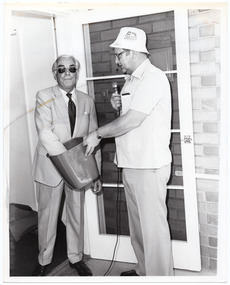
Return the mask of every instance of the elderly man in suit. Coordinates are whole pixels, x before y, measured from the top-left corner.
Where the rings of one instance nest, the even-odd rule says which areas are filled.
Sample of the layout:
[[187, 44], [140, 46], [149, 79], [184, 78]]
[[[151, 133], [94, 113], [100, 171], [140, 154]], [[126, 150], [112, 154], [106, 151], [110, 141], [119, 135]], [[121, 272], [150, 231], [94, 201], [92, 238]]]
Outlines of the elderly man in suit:
[[[72, 138], [83, 137], [89, 133], [97, 129], [97, 122], [94, 101], [92, 97], [76, 89], [76, 85], [78, 77], [80, 65], [77, 59], [69, 55], [62, 55], [57, 58], [52, 67], [53, 75], [58, 84], [55, 86], [39, 91], [36, 96], [35, 120], [38, 136], [38, 143], [35, 154], [33, 166], [33, 173], [36, 184], [36, 189], [38, 205], [38, 232], [39, 248], [38, 263], [32, 275], [35, 276], [44, 276], [46, 271], [47, 265], [51, 263], [55, 244], [58, 216], [63, 189], [65, 191], [66, 215], [67, 253], [71, 268], [75, 268], [80, 276], [93, 276], [92, 272], [83, 261], [84, 235], [84, 191], [75, 189], [71, 190], [65, 183], [62, 178], [52, 164], [47, 155], [58, 155], [66, 151], [64, 143]], [[100, 173], [100, 150], [98, 149], [95, 154], [96, 159], [99, 171]], [[97, 189], [101, 190], [101, 182], [98, 180], [95, 185]]]

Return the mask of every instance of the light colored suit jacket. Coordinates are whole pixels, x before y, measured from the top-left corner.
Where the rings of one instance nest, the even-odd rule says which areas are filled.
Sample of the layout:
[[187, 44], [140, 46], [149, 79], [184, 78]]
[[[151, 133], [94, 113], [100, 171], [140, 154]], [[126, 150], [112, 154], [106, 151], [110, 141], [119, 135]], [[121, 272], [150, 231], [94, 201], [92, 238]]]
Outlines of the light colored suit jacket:
[[[66, 147], [62, 144], [71, 139], [70, 123], [69, 122], [68, 109], [58, 85], [55, 86], [39, 91], [36, 95], [35, 120], [36, 127], [39, 139], [35, 153], [33, 165], [33, 176], [35, 181], [52, 187], [56, 187], [62, 179], [50, 160], [47, 156], [47, 152], [50, 155], [57, 155], [66, 151]], [[96, 130], [98, 126], [97, 123], [96, 113], [94, 101], [92, 97], [76, 89], [76, 120], [74, 132], [72, 138], [79, 137], [83, 137], [92, 131]], [[101, 157], [100, 150], [98, 150], [95, 156], [99, 168], [101, 161]]]

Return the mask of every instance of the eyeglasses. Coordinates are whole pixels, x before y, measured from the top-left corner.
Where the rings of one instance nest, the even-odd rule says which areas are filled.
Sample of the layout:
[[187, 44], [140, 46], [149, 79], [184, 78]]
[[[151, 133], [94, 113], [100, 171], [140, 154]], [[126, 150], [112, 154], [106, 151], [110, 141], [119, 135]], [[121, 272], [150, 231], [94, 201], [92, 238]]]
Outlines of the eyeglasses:
[[123, 51], [117, 54], [114, 54], [114, 55], [118, 61], [119, 60], [120, 60], [122, 54], [123, 54], [127, 51]]
[[74, 73], [76, 73], [77, 70], [76, 67], [72, 67], [68, 68], [64, 67], [60, 67], [56, 70], [58, 70], [58, 73], [62, 74], [63, 73], [67, 71], [65, 70], [69, 70], [69, 72]]

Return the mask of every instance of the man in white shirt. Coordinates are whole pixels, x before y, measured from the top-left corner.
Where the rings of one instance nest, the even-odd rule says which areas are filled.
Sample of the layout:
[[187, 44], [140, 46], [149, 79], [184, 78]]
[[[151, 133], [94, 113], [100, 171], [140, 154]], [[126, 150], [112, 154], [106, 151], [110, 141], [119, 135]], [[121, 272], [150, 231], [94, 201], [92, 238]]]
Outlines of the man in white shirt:
[[[82, 260], [84, 252], [84, 190], [74, 189], [70, 189], [47, 156], [59, 155], [67, 150], [64, 143], [74, 138], [82, 138], [98, 128], [94, 101], [92, 97], [76, 89], [76, 85], [80, 68], [80, 64], [77, 59], [70, 55], [62, 55], [57, 58], [52, 67], [53, 75], [58, 84], [55, 86], [44, 89], [38, 92], [36, 96], [35, 120], [38, 136], [38, 142], [35, 154], [33, 166], [33, 175], [36, 183], [36, 187], [38, 206], [38, 234], [39, 248], [38, 263], [32, 275], [35, 276], [44, 276], [48, 265], [52, 260], [56, 237], [58, 214], [63, 190], [65, 191], [66, 217], [67, 254], [71, 267], [75, 268], [80, 276], [91, 276], [92, 272]], [[100, 151], [98, 148], [95, 155], [99, 171], [100, 173]], [[100, 190], [101, 184], [99, 180], [95, 182], [95, 189]]]
[[121, 273], [121, 276], [135, 276], [139, 275], [162, 276], [173, 276], [173, 268], [171, 242], [169, 228], [167, 220], [167, 208], [165, 203], [167, 188], [171, 167], [171, 153], [169, 148], [171, 119], [171, 97], [170, 86], [166, 76], [162, 71], [151, 64], [148, 58], [149, 53], [146, 47], [146, 35], [144, 31], [136, 28], [123, 27], [120, 32], [115, 42], [110, 45], [114, 50], [117, 64], [122, 68], [123, 73], [127, 74], [125, 83], [120, 95], [112, 94], [111, 102], [114, 109], [120, 110], [120, 116], [113, 121], [99, 128], [84, 138], [84, 144], [87, 145], [86, 155], [90, 155], [102, 138], [115, 137], [116, 147], [116, 155], [115, 160], [118, 167], [123, 169], [123, 180], [128, 210], [130, 232], [131, 240], [138, 262], [134, 270]]

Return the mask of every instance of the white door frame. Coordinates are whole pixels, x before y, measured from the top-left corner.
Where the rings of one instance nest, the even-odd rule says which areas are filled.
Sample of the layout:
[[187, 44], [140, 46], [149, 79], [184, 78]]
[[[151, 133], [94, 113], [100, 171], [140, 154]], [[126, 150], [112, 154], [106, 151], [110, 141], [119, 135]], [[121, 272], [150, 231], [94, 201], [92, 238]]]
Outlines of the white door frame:
[[[178, 8], [174, 9], [154, 9], [150, 8], [141, 10], [113, 10], [113, 16], [111, 13], [100, 13], [95, 10], [87, 12], [80, 12], [67, 18], [63, 17], [57, 17], [57, 39], [59, 54], [66, 52], [66, 45], [62, 47], [62, 42], [69, 42], [68, 49], [81, 60], [81, 67], [86, 71], [86, 61], [82, 56], [82, 52], [85, 48], [83, 38], [82, 25], [94, 22], [99, 22], [107, 20], [124, 18], [134, 16], [157, 13], [174, 10], [175, 22], [176, 51], [177, 63], [178, 93], [180, 116], [180, 130], [174, 130], [172, 131], [180, 133], [182, 141], [181, 146], [183, 171], [184, 175], [183, 179], [184, 183], [183, 187], [177, 187], [176, 189], [184, 189], [184, 196], [186, 224], [187, 242], [172, 240], [174, 263], [174, 267], [177, 268], [197, 271], [201, 270], [200, 248], [199, 237], [198, 216], [196, 190], [194, 153], [192, 115], [191, 94], [190, 73], [189, 48], [188, 23], [188, 13], [187, 8]], [[116, 235], [110, 235], [100, 234], [99, 227], [99, 220], [97, 200], [95, 195], [91, 191], [87, 191], [86, 196], [86, 213], [88, 226], [90, 254], [92, 258], [104, 259], [111, 260], [116, 240]], [[130, 237], [124, 236], [119, 236], [119, 244], [114, 260], [126, 262], [136, 262], [136, 258], [130, 242]], [[87, 79], [85, 74], [81, 73], [82, 78], [80, 86], [87, 90], [87, 80], [92, 80], [92, 78]], [[70, 29], [66, 32], [67, 23]], [[185, 140], [187, 136], [190, 140]]]

